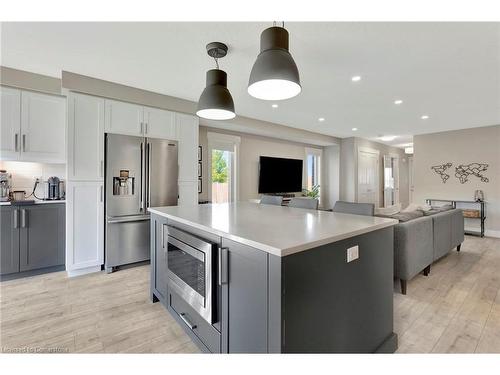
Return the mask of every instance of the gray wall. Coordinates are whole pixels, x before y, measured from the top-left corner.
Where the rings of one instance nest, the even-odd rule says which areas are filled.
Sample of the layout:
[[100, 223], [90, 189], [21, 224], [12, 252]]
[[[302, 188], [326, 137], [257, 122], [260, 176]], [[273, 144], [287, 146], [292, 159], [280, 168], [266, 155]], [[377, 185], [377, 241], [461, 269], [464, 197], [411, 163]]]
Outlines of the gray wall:
[[403, 149], [389, 146], [384, 144], [357, 137], [343, 138], [341, 142], [340, 159], [340, 199], [348, 201], [357, 201], [357, 151], [359, 147], [365, 147], [374, 149], [380, 151], [379, 162], [379, 201], [381, 206], [383, 206], [383, 155], [396, 154], [399, 156], [399, 194], [402, 207], [406, 207], [409, 203], [409, 187], [408, 164], [408, 158]]
[[[485, 199], [487, 203], [486, 235], [500, 237], [500, 125], [414, 136], [414, 202], [422, 203], [427, 198], [473, 200], [475, 190], [479, 189], [484, 191]], [[481, 182], [479, 178], [471, 176], [468, 182], [462, 184], [454, 175], [455, 167], [461, 164], [469, 164], [475, 162], [489, 164], [489, 169], [483, 174], [490, 179], [488, 183]], [[437, 174], [431, 170], [431, 166], [447, 163], [453, 163], [452, 167], [445, 172], [451, 176], [444, 185]], [[466, 227], [477, 230], [478, 224], [477, 220], [466, 220]]]

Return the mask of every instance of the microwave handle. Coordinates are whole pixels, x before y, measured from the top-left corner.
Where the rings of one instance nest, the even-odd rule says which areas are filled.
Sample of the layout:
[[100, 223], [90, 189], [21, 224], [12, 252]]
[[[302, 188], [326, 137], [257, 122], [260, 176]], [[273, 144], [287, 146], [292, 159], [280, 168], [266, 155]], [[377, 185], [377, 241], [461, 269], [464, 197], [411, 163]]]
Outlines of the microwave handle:
[[218, 258], [218, 274], [219, 278], [218, 282], [221, 286], [228, 283], [228, 247], [221, 247], [220, 249], [219, 247]]

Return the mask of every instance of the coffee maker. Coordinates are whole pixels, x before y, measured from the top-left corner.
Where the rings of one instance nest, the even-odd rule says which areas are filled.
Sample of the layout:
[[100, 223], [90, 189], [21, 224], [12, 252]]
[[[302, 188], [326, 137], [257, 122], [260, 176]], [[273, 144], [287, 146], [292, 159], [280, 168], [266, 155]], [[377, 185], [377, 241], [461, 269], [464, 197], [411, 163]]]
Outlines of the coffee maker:
[[46, 199], [49, 200], [58, 200], [63, 199], [64, 195], [64, 188], [63, 181], [61, 181], [58, 177], [54, 176], [50, 177], [49, 177], [46, 183]]
[[11, 174], [7, 173], [7, 171], [5, 170], [0, 170], [0, 201], [4, 202], [9, 200], [9, 197], [11, 189]]

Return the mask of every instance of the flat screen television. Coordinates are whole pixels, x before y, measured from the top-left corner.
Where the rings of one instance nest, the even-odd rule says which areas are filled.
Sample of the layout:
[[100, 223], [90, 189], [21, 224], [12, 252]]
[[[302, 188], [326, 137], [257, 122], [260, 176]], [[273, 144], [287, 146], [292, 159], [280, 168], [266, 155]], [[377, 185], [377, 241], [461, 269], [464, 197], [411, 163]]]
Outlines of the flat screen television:
[[273, 193], [281, 193], [300, 192], [302, 188], [303, 160], [260, 156], [259, 181], [259, 186], [258, 191], [260, 194]]

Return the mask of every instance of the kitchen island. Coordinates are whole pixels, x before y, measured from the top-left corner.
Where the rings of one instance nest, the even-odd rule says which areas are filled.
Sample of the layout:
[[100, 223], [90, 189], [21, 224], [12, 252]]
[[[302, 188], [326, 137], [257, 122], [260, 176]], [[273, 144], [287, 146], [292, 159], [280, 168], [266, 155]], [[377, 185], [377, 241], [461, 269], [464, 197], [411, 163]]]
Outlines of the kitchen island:
[[203, 351], [222, 353], [355, 353], [394, 352], [397, 347], [397, 338], [393, 331], [393, 226], [398, 222], [390, 219], [242, 202], [228, 204], [162, 207], [151, 208], [151, 299], [160, 301]]

